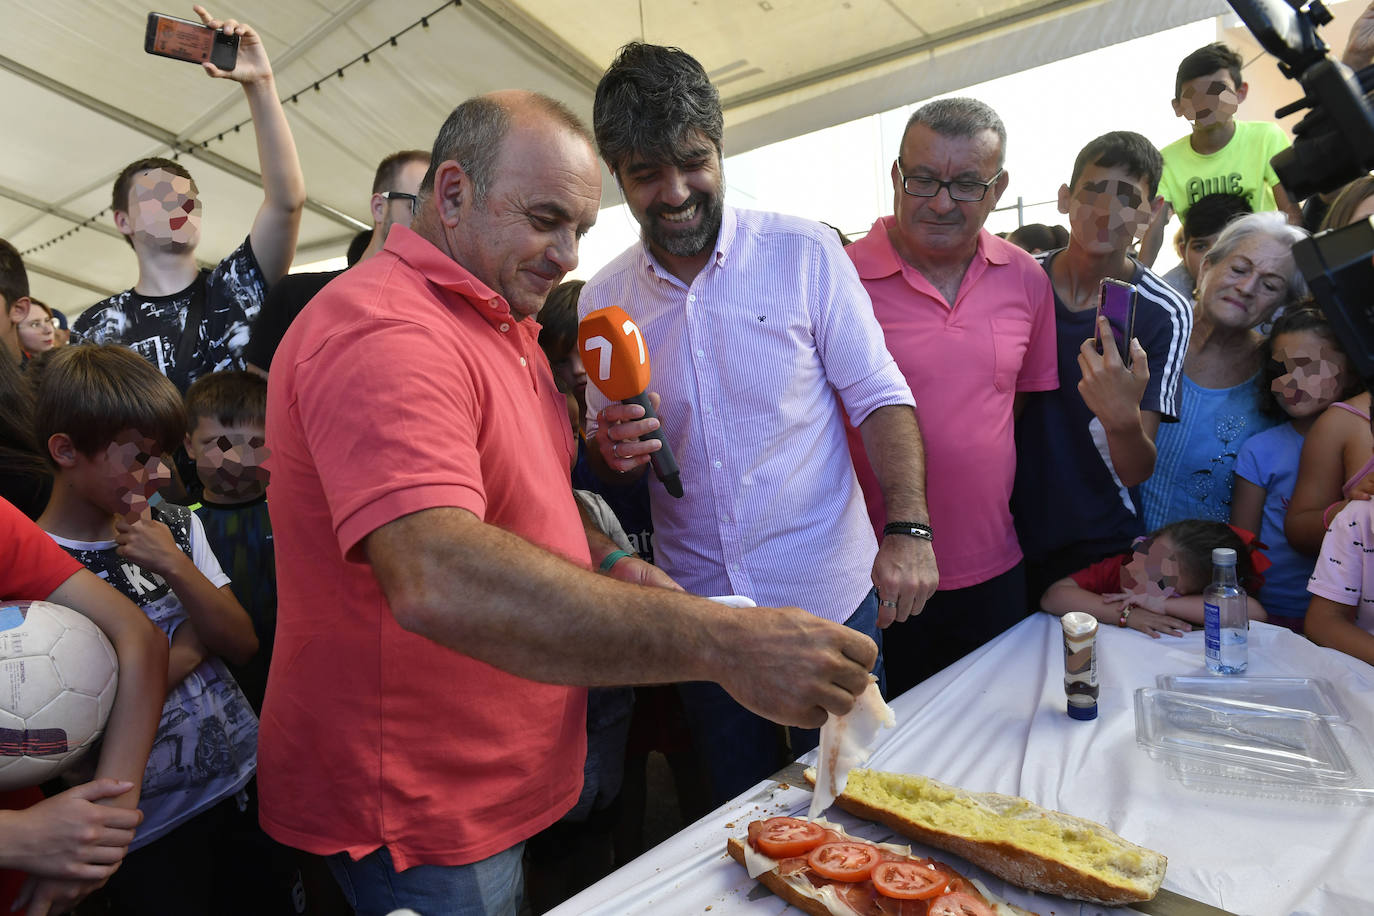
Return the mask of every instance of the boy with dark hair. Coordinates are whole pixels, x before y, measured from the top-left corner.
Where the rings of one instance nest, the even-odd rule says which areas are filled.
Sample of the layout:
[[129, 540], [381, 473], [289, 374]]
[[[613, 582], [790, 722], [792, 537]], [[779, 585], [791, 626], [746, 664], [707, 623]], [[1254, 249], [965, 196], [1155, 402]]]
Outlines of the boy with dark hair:
[[85, 345], [54, 350], [37, 376], [36, 435], [57, 475], [52, 496], [38, 523], [60, 546], [136, 604], [169, 637], [168, 691], [142, 787], [143, 823], [119, 872], [106, 888], [116, 906], [137, 913], [204, 913], [229, 887], [215, 882], [216, 836], [237, 813], [236, 797], [255, 773], [257, 720], [219, 655], [243, 664], [258, 649], [251, 622], [227, 586], [228, 581], [209, 549], [200, 521], [187, 509], [165, 504], [153, 507], [149, 501], [169, 473], [164, 457], [184, 436], [185, 412], [175, 387], [135, 353], [123, 347]]
[[1181, 262], [1161, 277], [1172, 287], [1192, 302], [1199, 272], [1203, 259], [1227, 224], [1236, 217], [1254, 211], [1244, 197], [1228, 193], [1206, 194], [1190, 208], [1179, 233], [1178, 244]]
[[1192, 132], [1161, 149], [1164, 165], [1160, 191], [1171, 209], [1158, 212], [1142, 244], [1142, 262], [1153, 265], [1171, 211], [1183, 219], [1194, 204], [1207, 194], [1226, 193], [1245, 197], [1253, 211], [1282, 210], [1293, 224], [1302, 225], [1299, 205], [1290, 199], [1269, 162], [1273, 156], [1290, 145], [1287, 135], [1277, 124], [1267, 121], [1238, 121], [1233, 117], [1249, 91], [1240, 71], [1244, 62], [1234, 50], [1217, 41], [1187, 55], [1178, 66], [1172, 103], [1174, 113], [1192, 123]]
[[30, 305], [28, 278], [20, 254], [8, 241], [0, 238], [0, 354], [17, 366], [21, 361], [22, 353], [18, 337], [18, 326], [26, 318]]
[[[1190, 305], [1164, 281], [1130, 256], [1129, 250], [1162, 201], [1156, 195], [1162, 165], [1159, 152], [1140, 134], [1117, 130], [1092, 140], [1075, 159], [1070, 183], [1059, 188], [1059, 210], [1070, 218], [1068, 247], [1036, 256], [1049, 274], [1054, 289], [1060, 387], [1054, 391], [1030, 393], [1017, 426], [1017, 469], [1011, 506], [1027, 567], [1027, 592], [1034, 606], [1049, 584], [1104, 557], [1123, 552], [1143, 531], [1137, 486], [1152, 474], [1155, 456], [1154, 435], [1162, 418], [1177, 419], [1184, 357], [1193, 325]], [[1108, 278], [1136, 285], [1134, 333], [1126, 353], [1118, 353], [1109, 324], [1095, 321], [1100, 285]], [[1099, 334], [1106, 343], [1100, 354], [1094, 343]]]
[[268, 288], [284, 276], [293, 259], [306, 190], [291, 132], [277, 95], [271, 66], [259, 36], [245, 24], [215, 20], [199, 5], [195, 9], [203, 24], [240, 37], [237, 63], [233, 71], [221, 71], [208, 62], [202, 65], [209, 76], [234, 80], [243, 86], [257, 137], [264, 197], [246, 240], [211, 270], [200, 270], [194, 253], [200, 241], [201, 208], [196, 183], [180, 163], [155, 156], [128, 164], [113, 184], [112, 205], [115, 226], [127, 239], [138, 258], [138, 280], [132, 288], [95, 304], [74, 322], [72, 330], [78, 341], [126, 344], [150, 362], [183, 392], [199, 376], [215, 370], [243, 367], [242, 351], [248, 339], [249, 325], [261, 307]]
[[[187, 423], [184, 444], [203, 489], [199, 502], [189, 507], [200, 520], [212, 550], [230, 576], [230, 588], [251, 619], [259, 650], [244, 664], [226, 664], [255, 712], [261, 712], [275, 637], [277, 609], [277, 589], [272, 529], [265, 495], [269, 476], [263, 465], [269, 454], [265, 444], [267, 381], [263, 376], [245, 369], [213, 373], [196, 380], [184, 395]], [[224, 838], [228, 851], [251, 863], [259, 900], [274, 902], [274, 912], [310, 884], [309, 900], [316, 901], [315, 892], [333, 890], [322, 873], [323, 866], [269, 838], [258, 825], [256, 785], [250, 783], [247, 813]], [[302, 879], [302, 870], [313, 867], [327, 883]]]
[[230, 574], [232, 591], [251, 618], [260, 649], [246, 665], [229, 667], [256, 712], [261, 710], [275, 629], [276, 613], [276, 584], [271, 525], [266, 505], [267, 470], [261, 465], [269, 453], [264, 444], [267, 384], [264, 378], [247, 370], [212, 373], [194, 382], [184, 397], [188, 423], [184, 446], [195, 465], [203, 490], [200, 502], [190, 507], [202, 522], [212, 550]]

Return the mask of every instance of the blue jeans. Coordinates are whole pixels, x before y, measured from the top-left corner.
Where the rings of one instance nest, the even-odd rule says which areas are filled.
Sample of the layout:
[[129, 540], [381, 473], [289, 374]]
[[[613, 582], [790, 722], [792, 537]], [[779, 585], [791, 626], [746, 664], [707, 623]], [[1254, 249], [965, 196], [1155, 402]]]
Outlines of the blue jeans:
[[523, 891], [522, 855], [525, 844], [521, 843], [481, 861], [461, 866], [419, 865], [398, 873], [385, 846], [355, 862], [346, 852], [329, 856], [326, 861], [346, 900], [358, 916], [384, 916], [397, 909], [408, 908], [425, 916], [517, 916]]
[[[745, 709], [717, 684], [710, 682], [691, 682], [678, 685], [696, 756], [708, 778], [712, 806], [719, 806], [773, 773], [796, 757], [814, 748], [818, 742], [819, 730], [782, 727]], [[882, 634], [877, 625], [879, 603], [876, 590], [871, 589], [854, 613], [845, 621], [845, 625], [873, 638], [879, 648], [878, 659], [872, 671], [878, 678], [880, 688], [886, 697]]]

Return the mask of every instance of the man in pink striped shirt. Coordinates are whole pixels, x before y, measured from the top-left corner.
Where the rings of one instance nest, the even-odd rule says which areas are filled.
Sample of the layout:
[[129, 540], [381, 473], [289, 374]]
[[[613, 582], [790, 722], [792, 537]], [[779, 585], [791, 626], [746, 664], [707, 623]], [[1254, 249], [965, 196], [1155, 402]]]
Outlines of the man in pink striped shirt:
[[[763, 605], [792, 604], [880, 639], [880, 628], [919, 612], [938, 582], [926, 511], [923, 451], [909, 388], [886, 349], [870, 303], [834, 232], [818, 223], [777, 214], [733, 209], [724, 204], [721, 150], [723, 123], [718, 94], [698, 61], [680, 50], [632, 42], [623, 48], [597, 88], [593, 122], [600, 152], [642, 228], [643, 238], [589, 281], [579, 300], [581, 314], [615, 303], [636, 319], [648, 347], [662, 428], [681, 468], [684, 498], [673, 500], [657, 482], [650, 483], [657, 561], [684, 589], [702, 595], [740, 594]], [[778, 731], [710, 685], [691, 685], [683, 692], [688, 717], [717, 802], [731, 798], [779, 766]], [[638, 407], [611, 403], [589, 386], [587, 432], [593, 466], [612, 480], [640, 476], [659, 442], [638, 439], [658, 424]], [[874, 466], [894, 532], [875, 542], [845, 442], [845, 414], [858, 424]], [[792, 733], [793, 753], [814, 746], [815, 734]]]

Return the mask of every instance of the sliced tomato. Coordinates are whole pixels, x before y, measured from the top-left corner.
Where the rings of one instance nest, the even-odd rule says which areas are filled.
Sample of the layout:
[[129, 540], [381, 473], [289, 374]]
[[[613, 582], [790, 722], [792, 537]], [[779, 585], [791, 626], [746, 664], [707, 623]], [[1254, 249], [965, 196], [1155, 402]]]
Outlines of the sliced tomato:
[[835, 842], [824, 844], [810, 851], [807, 858], [809, 866], [823, 877], [842, 882], [857, 882], [866, 880], [874, 868], [881, 860], [879, 849], [868, 844], [855, 842]]
[[938, 896], [945, 888], [948, 882], [946, 877], [937, 870], [914, 862], [900, 862], [884, 861], [872, 869], [871, 880], [879, 893], [890, 898], [923, 900]]
[[986, 903], [977, 897], [964, 893], [952, 893], [940, 897], [932, 902], [928, 911], [928, 916], [995, 916], [994, 910]]
[[791, 817], [775, 817], [764, 821], [754, 839], [758, 851], [772, 858], [781, 859], [803, 855], [825, 842], [827, 831], [815, 823]]

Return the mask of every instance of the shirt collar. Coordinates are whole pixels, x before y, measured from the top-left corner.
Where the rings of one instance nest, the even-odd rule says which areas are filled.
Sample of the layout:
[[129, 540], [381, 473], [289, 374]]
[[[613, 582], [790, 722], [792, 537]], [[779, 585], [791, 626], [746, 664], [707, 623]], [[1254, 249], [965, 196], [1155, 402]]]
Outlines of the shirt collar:
[[902, 262], [890, 240], [888, 233], [895, 220], [894, 216], [884, 216], [877, 219], [866, 236], [850, 244], [846, 251], [855, 265], [857, 273], [862, 280], [875, 280], [885, 278], [901, 271]]
[[408, 265], [430, 283], [456, 294], [465, 300], [490, 324], [497, 328], [514, 320], [509, 304], [460, 264], [448, 256], [428, 240], [407, 227], [397, 225], [390, 228], [383, 251], [393, 255]]

